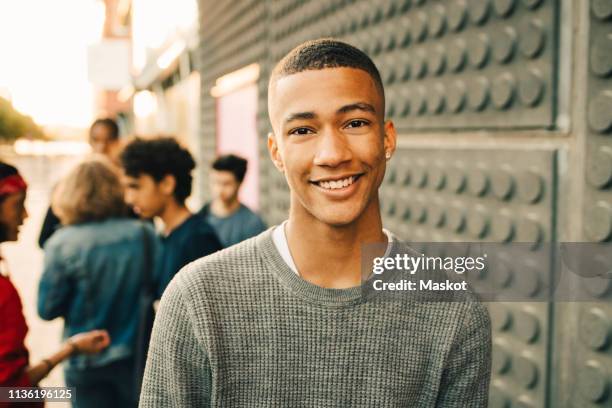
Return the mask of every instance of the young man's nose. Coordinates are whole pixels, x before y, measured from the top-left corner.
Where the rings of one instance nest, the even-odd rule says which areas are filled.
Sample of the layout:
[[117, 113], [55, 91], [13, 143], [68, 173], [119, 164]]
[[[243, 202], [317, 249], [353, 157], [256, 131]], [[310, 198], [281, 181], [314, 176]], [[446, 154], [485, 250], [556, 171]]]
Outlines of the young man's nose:
[[352, 159], [352, 153], [345, 136], [339, 132], [331, 129], [322, 131], [318, 140], [317, 151], [314, 160], [315, 165], [334, 167]]

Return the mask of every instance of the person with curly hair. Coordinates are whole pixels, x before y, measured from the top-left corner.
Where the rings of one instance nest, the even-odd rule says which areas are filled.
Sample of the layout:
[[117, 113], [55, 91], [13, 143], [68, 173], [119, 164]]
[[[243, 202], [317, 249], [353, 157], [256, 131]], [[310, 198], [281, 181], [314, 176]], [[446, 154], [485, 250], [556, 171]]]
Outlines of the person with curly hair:
[[188, 263], [223, 248], [216, 233], [203, 217], [190, 211], [185, 202], [192, 192], [192, 171], [195, 167], [195, 163], [190, 153], [173, 138], [167, 137], [151, 139], [137, 138], [126, 145], [120, 156], [120, 160], [124, 171], [125, 200], [141, 217], [149, 219], [155, 217], [163, 222], [163, 230], [161, 234], [163, 252], [158, 293], [159, 297], [177, 272]]

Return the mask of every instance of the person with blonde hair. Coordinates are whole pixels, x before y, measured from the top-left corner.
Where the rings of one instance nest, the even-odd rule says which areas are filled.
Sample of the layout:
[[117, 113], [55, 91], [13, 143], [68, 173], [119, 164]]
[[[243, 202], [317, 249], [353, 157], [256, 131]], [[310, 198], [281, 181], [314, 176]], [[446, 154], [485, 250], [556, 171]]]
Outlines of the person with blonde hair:
[[72, 170], [57, 186], [52, 197], [52, 207], [64, 226], [54, 234], [45, 245], [45, 265], [39, 288], [38, 313], [44, 319], [65, 318], [64, 337], [96, 327], [107, 330], [111, 339], [110, 346], [96, 356], [76, 356], [70, 359], [65, 371], [66, 384], [79, 390], [75, 407], [107, 406], [131, 407], [137, 405], [138, 393], [136, 351], [141, 320], [140, 313], [142, 288], [147, 281], [157, 279], [151, 267], [158, 245], [152, 226], [140, 221], [127, 218], [121, 183], [114, 167], [106, 160], [96, 158], [82, 163]]

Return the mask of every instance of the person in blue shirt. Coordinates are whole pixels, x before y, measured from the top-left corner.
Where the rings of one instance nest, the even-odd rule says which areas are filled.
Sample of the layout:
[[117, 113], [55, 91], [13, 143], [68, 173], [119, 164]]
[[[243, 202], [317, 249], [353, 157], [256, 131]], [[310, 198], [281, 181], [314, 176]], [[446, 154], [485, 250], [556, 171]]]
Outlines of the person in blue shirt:
[[200, 212], [213, 227], [217, 233], [224, 247], [229, 247], [265, 231], [266, 226], [262, 219], [250, 209], [239, 201], [238, 194], [247, 170], [247, 160], [232, 154], [219, 156], [213, 163], [210, 176], [213, 199], [210, 203], [205, 204]]
[[42, 319], [51, 320], [61, 316], [64, 320], [64, 339], [95, 328], [107, 330], [111, 344], [98, 355], [73, 355], [65, 367], [66, 386], [78, 388], [78, 394], [73, 408], [99, 406], [133, 407], [137, 405], [139, 388], [136, 382], [139, 326], [140, 328], [140, 300], [145, 279], [155, 282], [157, 274], [154, 270], [155, 257], [159, 250], [157, 235], [149, 223], [127, 218], [119, 174], [107, 159], [100, 158], [83, 162], [74, 168], [58, 185], [52, 194], [52, 210], [59, 218], [63, 226], [52, 235], [45, 244], [44, 270], [39, 285], [37, 310]]
[[137, 138], [126, 145], [120, 156], [120, 160], [124, 171], [125, 201], [143, 218], [157, 218], [163, 222], [163, 230], [161, 234], [163, 253], [161, 260], [160, 280], [158, 290], [159, 297], [176, 273], [185, 265], [197, 259], [223, 248], [213, 228], [200, 216], [191, 212], [184, 203], [190, 195], [192, 187], [192, 171], [195, 167], [195, 163], [190, 153], [173, 138], [163, 137], [164, 138], [144, 139]]

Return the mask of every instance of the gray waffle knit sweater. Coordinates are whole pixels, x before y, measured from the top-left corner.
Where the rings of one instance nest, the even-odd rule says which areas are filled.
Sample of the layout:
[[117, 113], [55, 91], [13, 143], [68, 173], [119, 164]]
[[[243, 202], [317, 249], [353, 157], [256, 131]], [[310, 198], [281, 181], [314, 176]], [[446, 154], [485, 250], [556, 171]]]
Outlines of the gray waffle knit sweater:
[[360, 288], [340, 289], [321, 288], [303, 280], [287, 266], [276, 249], [270, 229], [260, 235], [188, 265], [176, 276], [163, 295], [154, 326], [139, 407], [391, 407], [486, 407], [490, 372], [491, 335], [489, 318], [485, 307], [473, 299], [449, 302], [415, 301], [407, 297], [364, 296]]

